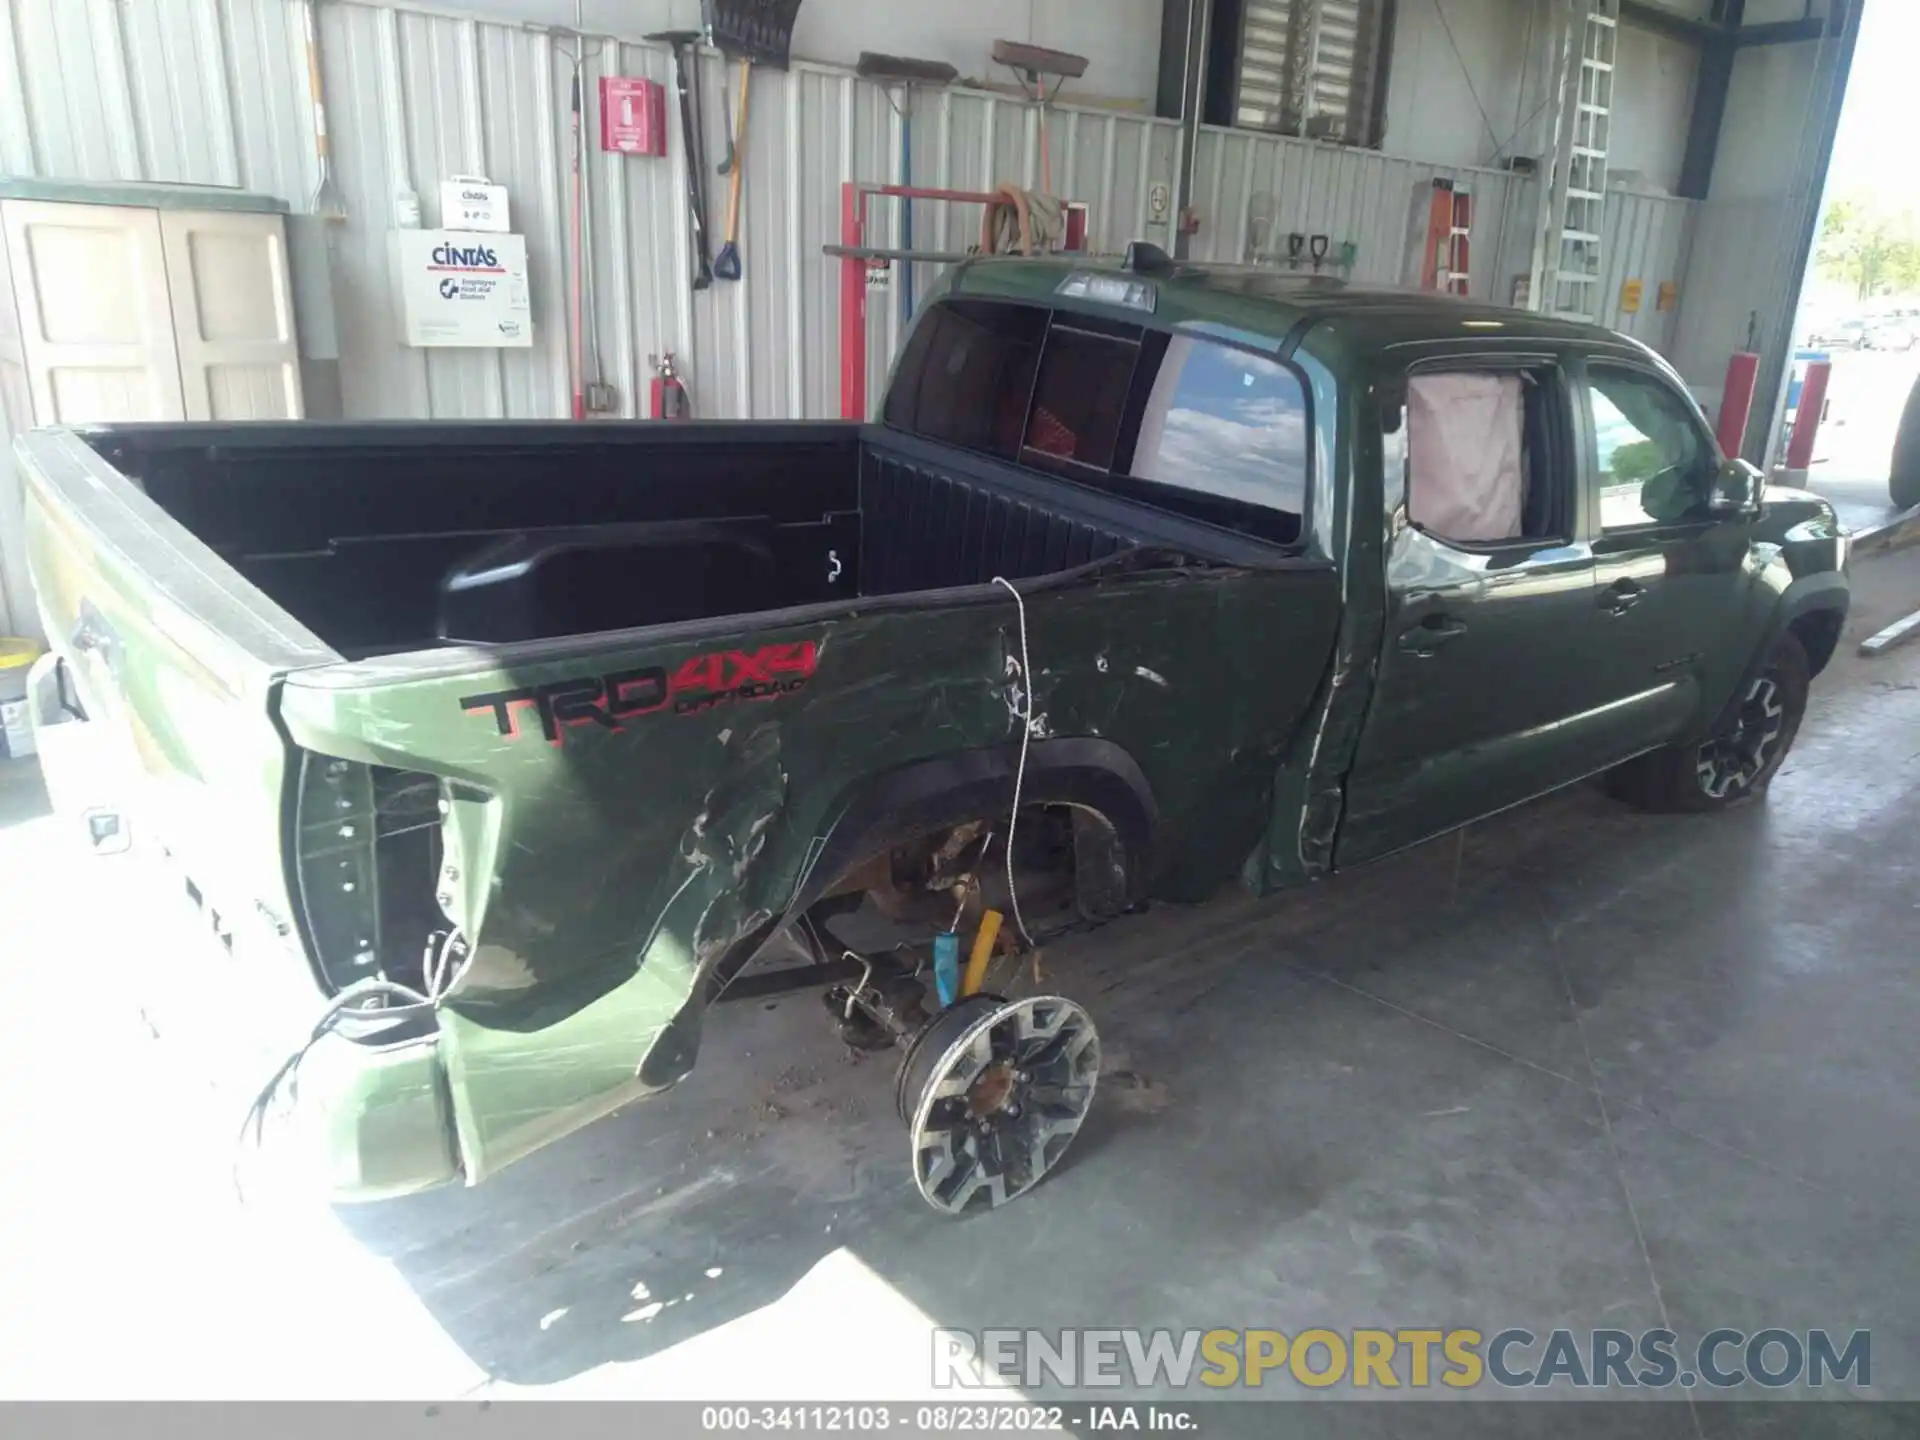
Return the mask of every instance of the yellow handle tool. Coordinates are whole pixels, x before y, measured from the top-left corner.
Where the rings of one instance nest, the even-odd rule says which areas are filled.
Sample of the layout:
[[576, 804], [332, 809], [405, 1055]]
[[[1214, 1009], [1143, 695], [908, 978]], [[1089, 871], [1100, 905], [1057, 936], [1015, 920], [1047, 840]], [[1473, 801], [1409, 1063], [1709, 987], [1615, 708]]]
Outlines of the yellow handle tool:
[[964, 974], [961, 989], [962, 997], [976, 994], [981, 990], [1001, 927], [1003, 918], [998, 910], [988, 909], [983, 913]]

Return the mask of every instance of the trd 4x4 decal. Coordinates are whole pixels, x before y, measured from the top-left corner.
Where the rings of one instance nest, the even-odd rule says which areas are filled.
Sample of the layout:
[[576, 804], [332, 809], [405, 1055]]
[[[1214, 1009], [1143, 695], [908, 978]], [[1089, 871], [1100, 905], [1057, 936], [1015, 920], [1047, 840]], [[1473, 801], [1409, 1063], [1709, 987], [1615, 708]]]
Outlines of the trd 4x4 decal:
[[692, 713], [737, 700], [767, 700], [802, 690], [816, 669], [816, 645], [811, 641], [762, 647], [755, 652], [729, 651], [694, 657], [671, 672], [655, 666], [461, 698], [463, 711], [491, 713], [500, 735], [519, 738], [519, 707], [531, 707], [538, 717], [541, 732], [550, 744], [560, 746], [568, 729], [588, 724], [617, 733], [632, 719], [669, 710], [678, 714]]

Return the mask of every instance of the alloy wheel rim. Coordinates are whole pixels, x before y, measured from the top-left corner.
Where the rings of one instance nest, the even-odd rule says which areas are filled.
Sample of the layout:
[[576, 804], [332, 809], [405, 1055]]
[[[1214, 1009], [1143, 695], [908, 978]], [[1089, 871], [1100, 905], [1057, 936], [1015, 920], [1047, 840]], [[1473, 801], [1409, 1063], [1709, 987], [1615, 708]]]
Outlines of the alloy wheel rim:
[[1769, 674], [1755, 678], [1728, 727], [1701, 746], [1696, 759], [1696, 777], [1702, 793], [1714, 799], [1725, 799], [1751, 788], [1775, 757], [1779, 740], [1785, 729], [1786, 708], [1777, 681]]
[[983, 1201], [994, 1209], [1026, 1192], [1060, 1161], [1089, 1110], [1098, 1079], [1099, 1041], [1092, 1020], [1078, 1004], [1060, 997], [1038, 996], [1003, 1005], [974, 1023], [946, 1049], [924, 1085], [911, 1130], [916, 1184], [929, 1205], [956, 1214]]

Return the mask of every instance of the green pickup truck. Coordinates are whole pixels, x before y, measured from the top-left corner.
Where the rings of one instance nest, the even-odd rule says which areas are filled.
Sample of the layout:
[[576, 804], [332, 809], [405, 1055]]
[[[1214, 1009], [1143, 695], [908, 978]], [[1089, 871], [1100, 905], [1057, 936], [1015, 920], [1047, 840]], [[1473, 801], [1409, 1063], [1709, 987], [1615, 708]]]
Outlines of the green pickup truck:
[[[90, 834], [152, 836], [322, 1019], [276, 1103], [341, 1198], [378, 1198], [487, 1176], [562, 1135], [688, 1074], [715, 1001], [816, 985], [849, 1042], [903, 1048], [898, 1097], [922, 1194], [950, 1211], [1011, 1198], [1055, 1163], [1091, 1099], [1099, 1050], [1090, 1015], [1068, 996], [1006, 1001], [981, 990], [976, 960], [1007, 948], [1153, 900], [1199, 902], [1235, 881], [1261, 893], [1374, 859], [1592, 775], [1644, 808], [1710, 811], [1760, 795], [1784, 757], [1847, 613], [1846, 542], [1828, 505], [1727, 461], [1675, 373], [1643, 346], [1602, 329], [1456, 300], [1238, 268], [1183, 265], [1139, 244], [1120, 262], [988, 259], [955, 267], [915, 321], [877, 423], [174, 425], [38, 431], [19, 439], [32, 578], [53, 650], [51, 720], [83, 729], [117, 791]], [[841, 939], [890, 927], [915, 944]]]

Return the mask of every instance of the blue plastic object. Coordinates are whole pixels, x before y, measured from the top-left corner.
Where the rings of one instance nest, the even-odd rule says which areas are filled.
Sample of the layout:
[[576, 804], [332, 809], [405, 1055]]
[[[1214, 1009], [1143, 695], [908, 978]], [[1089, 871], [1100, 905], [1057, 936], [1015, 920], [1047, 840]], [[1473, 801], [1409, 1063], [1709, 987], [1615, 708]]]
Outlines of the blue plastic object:
[[959, 937], [956, 931], [939, 932], [934, 936], [933, 959], [933, 970], [938, 997], [942, 1006], [951, 1005], [958, 996], [960, 977]]
[[1789, 414], [1797, 412], [1800, 395], [1804, 387], [1807, 364], [1814, 362], [1831, 362], [1830, 352], [1817, 349], [1799, 349], [1793, 355], [1788, 392], [1785, 409]]

